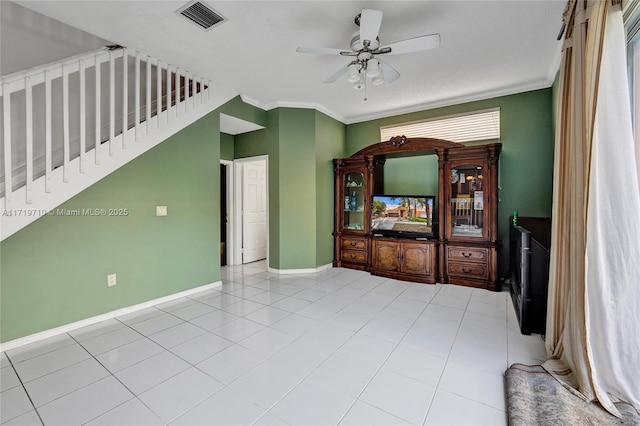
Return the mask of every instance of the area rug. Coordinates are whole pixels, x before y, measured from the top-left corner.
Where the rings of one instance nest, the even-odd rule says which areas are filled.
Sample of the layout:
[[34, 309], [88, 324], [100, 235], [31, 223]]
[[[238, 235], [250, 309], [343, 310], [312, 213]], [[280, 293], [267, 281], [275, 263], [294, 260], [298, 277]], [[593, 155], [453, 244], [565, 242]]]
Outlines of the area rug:
[[573, 394], [539, 365], [531, 366], [520, 364], [513, 364], [505, 373], [509, 425], [513, 426], [538, 425], [542, 426], [573, 425], [640, 425], [640, 415], [632, 406], [626, 403], [616, 403], [615, 405], [623, 416], [623, 420], [612, 416], [598, 405], [584, 400]]

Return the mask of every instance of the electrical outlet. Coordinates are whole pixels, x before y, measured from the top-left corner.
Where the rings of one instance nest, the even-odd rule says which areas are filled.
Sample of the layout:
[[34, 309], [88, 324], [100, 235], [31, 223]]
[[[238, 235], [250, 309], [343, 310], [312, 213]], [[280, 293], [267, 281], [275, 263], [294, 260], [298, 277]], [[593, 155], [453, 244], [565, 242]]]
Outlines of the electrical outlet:
[[156, 216], [167, 216], [168, 213], [167, 206], [156, 206]]
[[117, 284], [116, 274], [109, 274], [107, 277], [107, 283], [109, 287], [114, 286]]

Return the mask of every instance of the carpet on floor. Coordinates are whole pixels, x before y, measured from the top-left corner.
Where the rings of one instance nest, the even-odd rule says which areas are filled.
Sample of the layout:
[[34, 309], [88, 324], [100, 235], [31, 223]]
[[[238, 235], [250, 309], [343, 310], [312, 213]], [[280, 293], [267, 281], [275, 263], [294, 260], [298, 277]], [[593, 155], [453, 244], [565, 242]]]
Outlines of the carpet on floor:
[[570, 391], [539, 365], [532, 366], [521, 364], [513, 364], [506, 372], [505, 376], [509, 425], [513, 426], [538, 425], [542, 426], [571, 425], [632, 425], [636, 426], [640, 425], [640, 414], [629, 404], [621, 402], [615, 404], [624, 418], [620, 419], [610, 414], [599, 405], [582, 399]]

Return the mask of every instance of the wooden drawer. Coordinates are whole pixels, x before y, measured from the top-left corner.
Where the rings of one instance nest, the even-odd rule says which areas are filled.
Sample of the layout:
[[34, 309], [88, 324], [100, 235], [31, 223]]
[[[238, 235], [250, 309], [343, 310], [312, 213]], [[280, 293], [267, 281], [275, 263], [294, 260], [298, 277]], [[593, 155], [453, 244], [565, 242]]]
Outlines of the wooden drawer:
[[448, 275], [452, 276], [463, 277], [475, 279], [489, 279], [488, 268], [486, 264], [467, 262], [461, 262], [449, 261], [447, 264]]
[[348, 250], [366, 250], [366, 239], [357, 237], [342, 237], [342, 248]]
[[342, 261], [346, 262], [361, 263], [366, 263], [367, 259], [367, 251], [346, 250], [342, 250]]
[[449, 246], [447, 249], [447, 260], [459, 260], [469, 262], [482, 262], [486, 263], [488, 258], [489, 253], [489, 249], [483, 248], [472, 248]]

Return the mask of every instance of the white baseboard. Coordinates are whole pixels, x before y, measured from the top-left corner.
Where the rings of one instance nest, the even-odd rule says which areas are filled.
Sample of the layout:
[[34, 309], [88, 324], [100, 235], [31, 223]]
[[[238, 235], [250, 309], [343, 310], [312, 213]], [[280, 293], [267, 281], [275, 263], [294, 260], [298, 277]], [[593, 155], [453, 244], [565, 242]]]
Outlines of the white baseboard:
[[208, 284], [180, 292], [116, 310], [68, 324], [33, 334], [3, 343], [0, 343], [0, 351], [4, 352], [18, 347], [81, 328], [93, 324], [154, 306], [155, 305], [173, 300], [218, 287], [222, 285], [221, 280], [213, 283]]
[[287, 274], [307, 274], [316, 273], [328, 269], [332, 268], [332, 263], [315, 268], [301, 269], [284, 269], [268, 268], [268, 272], [282, 275]]

